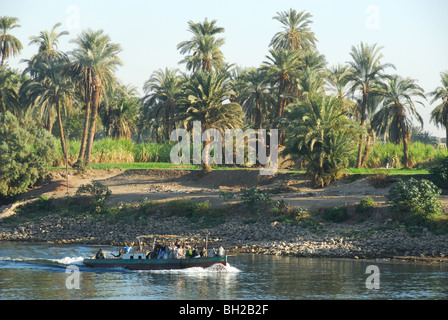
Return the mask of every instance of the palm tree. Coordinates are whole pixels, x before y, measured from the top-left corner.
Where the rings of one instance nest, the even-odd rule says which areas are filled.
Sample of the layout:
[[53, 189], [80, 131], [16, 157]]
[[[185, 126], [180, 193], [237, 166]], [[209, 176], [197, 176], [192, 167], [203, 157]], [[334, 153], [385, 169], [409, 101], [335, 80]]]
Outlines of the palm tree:
[[[376, 91], [374, 89], [368, 93], [367, 98], [367, 116], [365, 128], [366, 128], [366, 144], [361, 161], [361, 167], [364, 167], [367, 161], [370, 152], [371, 146], [371, 139], [375, 140], [376, 132], [375, 134], [375, 129], [373, 125], [373, 118], [375, 115], [379, 106], [383, 104], [383, 96]], [[356, 106], [359, 109], [362, 100], [358, 100]]]
[[270, 115], [272, 108], [275, 104], [275, 100], [270, 90], [270, 80], [267, 76], [266, 70], [251, 68], [241, 75], [242, 82], [243, 84], [240, 92], [235, 101], [240, 104], [246, 116], [251, 122], [256, 129], [261, 129], [266, 117]]
[[288, 105], [289, 113], [288, 121], [289, 125], [287, 130], [286, 147], [283, 153], [290, 156], [297, 161], [306, 160], [308, 163], [308, 173], [312, 176], [316, 186], [322, 187], [336, 179], [342, 168], [345, 168], [348, 164], [347, 160], [352, 149], [353, 143], [355, 139], [355, 133], [359, 132], [358, 127], [353, 120], [347, 117], [347, 113], [342, 106], [342, 101], [336, 97], [323, 95], [316, 93], [310, 94], [306, 99], [299, 100], [295, 103]]
[[[62, 149], [65, 159], [68, 159], [67, 149], [62, 120], [61, 108], [65, 108], [67, 112], [71, 107], [74, 94], [74, 85], [70, 78], [66, 77], [66, 61], [59, 59], [55, 59], [39, 64], [39, 79], [31, 79], [27, 81], [22, 85], [20, 94], [24, 99], [32, 104], [37, 112], [46, 113], [51, 113], [55, 109], [56, 111]], [[69, 160], [68, 163], [71, 167], [72, 164]]]
[[[235, 102], [228, 102], [233, 93], [229, 90], [228, 72], [222, 72], [218, 73], [212, 72], [196, 72], [190, 78], [185, 88], [184, 101], [184, 111], [179, 114], [179, 119], [185, 124], [191, 126], [194, 121], [200, 121], [202, 133], [208, 129], [218, 129], [223, 136], [225, 129], [234, 129], [238, 128], [242, 125], [243, 113], [240, 105]], [[203, 162], [203, 171], [206, 173], [211, 171], [211, 167], [208, 158], [208, 154]], [[212, 141], [208, 140], [204, 142], [204, 148], [207, 148]]]
[[137, 89], [128, 85], [118, 85], [114, 87], [109, 87], [105, 94], [99, 111], [104, 128], [105, 126], [106, 135], [116, 139], [124, 138], [131, 139], [132, 133], [136, 131], [137, 125], [138, 115], [140, 111], [141, 103], [140, 99], [137, 96]]
[[80, 84], [83, 88], [86, 107], [86, 113], [85, 124], [79, 156], [79, 160], [84, 159], [84, 165], [89, 165], [98, 115], [98, 109], [104, 92], [110, 86], [114, 86], [116, 80], [113, 72], [123, 63], [117, 55], [121, 50], [120, 44], [110, 43], [110, 37], [101, 30], [96, 31], [88, 30], [78, 36], [73, 42], [78, 45], [72, 53], [73, 59], [73, 64], [72, 69], [77, 76]]
[[[380, 60], [384, 57], [379, 51], [383, 48], [376, 45], [376, 44], [369, 46], [361, 42], [360, 47], [352, 47], [350, 54], [353, 61], [348, 62], [351, 67], [350, 73], [347, 77], [352, 94], [359, 92], [361, 96], [360, 111], [360, 123], [363, 128], [366, 124], [367, 114], [367, 99], [368, 93], [381, 83], [388, 76], [384, 74], [385, 69], [389, 67], [396, 68], [391, 64], [381, 64]], [[356, 167], [360, 169], [362, 162], [362, 153], [364, 136], [360, 136]]]
[[308, 26], [313, 22], [309, 19], [313, 16], [305, 11], [298, 12], [291, 8], [289, 11], [278, 12], [273, 18], [281, 23], [283, 29], [281, 32], [277, 32], [272, 39], [270, 45], [275, 49], [284, 48], [282, 49], [297, 50], [302, 53], [315, 48], [315, 43], [317, 40], [314, 34]]
[[61, 51], [57, 50], [58, 43], [61, 36], [70, 34], [67, 31], [57, 32], [56, 29], [61, 26], [61, 23], [57, 23], [52, 27], [51, 32], [47, 30], [40, 32], [39, 36], [31, 36], [29, 45], [33, 44], [37, 44], [39, 47], [37, 55], [33, 56], [32, 60], [34, 59], [43, 60], [60, 58], [64, 55]]
[[446, 132], [446, 136], [447, 146], [448, 148], [448, 72], [441, 72], [441, 78], [442, 86], [438, 87], [433, 91], [428, 94], [433, 97], [431, 104], [440, 99], [441, 99], [441, 103], [435, 107], [431, 113], [431, 121], [435, 123], [436, 125], [445, 127]]
[[14, 116], [18, 117], [23, 115], [23, 110], [20, 102], [19, 91], [22, 84], [25, 80], [25, 76], [13, 70], [8, 69], [4, 66], [0, 66], [0, 112], [10, 111]]
[[4, 17], [0, 17], [0, 37], [1, 53], [2, 57], [1, 62], [1, 66], [3, 66], [6, 59], [8, 59], [11, 55], [15, 56], [19, 54], [23, 47], [20, 41], [13, 35], [9, 34], [9, 31], [20, 26], [20, 25], [16, 23], [20, 20], [14, 17], [2, 16]]
[[331, 93], [336, 95], [338, 98], [342, 99], [348, 96], [347, 87], [349, 81], [348, 78], [351, 73], [351, 68], [347, 65], [338, 64], [329, 68], [327, 71], [327, 75], [326, 79]]
[[402, 78], [398, 76], [393, 76], [378, 92], [384, 99], [382, 109], [377, 112], [372, 120], [373, 124], [381, 134], [388, 134], [390, 141], [396, 144], [403, 142], [403, 160], [404, 168], [408, 169], [408, 146], [413, 125], [412, 119], [415, 117], [422, 127], [423, 125], [423, 120], [416, 109], [416, 104], [425, 105], [420, 101], [413, 101], [414, 97], [426, 99], [423, 89], [415, 83], [415, 80], [408, 78]]
[[[44, 82], [49, 73], [48, 67], [49, 68], [56, 66], [60, 68], [61, 64], [66, 65], [68, 64], [68, 59], [65, 54], [57, 49], [59, 38], [60, 37], [69, 33], [65, 31], [57, 33], [56, 30], [61, 24], [59, 23], [54, 25], [51, 31], [46, 30], [41, 32], [39, 36], [34, 36], [30, 37], [31, 40], [29, 44], [38, 44], [38, 53], [33, 56], [30, 60], [25, 59], [24, 61], [28, 64], [24, 71], [24, 74], [29, 74], [34, 81]], [[44, 126], [47, 130], [51, 132], [54, 118], [53, 111], [54, 109], [52, 104], [41, 104], [42, 114], [45, 114], [44, 121], [45, 125]], [[61, 70], [57, 70], [57, 74], [62, 77]], [[61, 63], [52, 64], [52, 61], [57, 61]]]
[[182, 97], [185, 80], [180, 77], [177, 69], [170, 69], [166, 68], [165, 70], [159, 70], [153, 73], [150, 78], [145, 83], [143, 88], [146, 95], [143, 99], [143, 111], [145, 119], [159, 119], [158, 124], [164, 131], [164, 139], [169, 141], [171, 132], [175, 125], [175, 116], [178, 111], [180, 101]]
[[184, 41], [178, 44], [177, 47], [181, 54], [189, 54], [179, 63], [186, 63], [187, 69], [193, 72], [201, 70], [204, 71], [220, 70], [224, 64], [224, 56], [220, 48], [224, 43], [224, 39], [220, 38], [215, 38], [216, 34], [224, 32], [224, 28], [218, 27], [216, 25], [216, 19], [209, 22], [206, 17], [203, 23], [195, 23], [191, 21], [188, 22], [189, 26], [188, 31], [194, 34], [190, 41]]
[[265, 61], [261, 67], [262, 69], [267, 71], [273, 83], [277, 88], [277, 104], [274, 115], [274, 119], [282, 117], [287, 103], [290, 102], [291, 97], [296, 88], [293, 85], [295, 80], [298, 76], [300, 68], [302, 65], [302, 61], [300, 58], [300, 52], [293, 50], [282, 49], [274, 50], [269, 51], [271, 56], [267, 56], [268, 61]]

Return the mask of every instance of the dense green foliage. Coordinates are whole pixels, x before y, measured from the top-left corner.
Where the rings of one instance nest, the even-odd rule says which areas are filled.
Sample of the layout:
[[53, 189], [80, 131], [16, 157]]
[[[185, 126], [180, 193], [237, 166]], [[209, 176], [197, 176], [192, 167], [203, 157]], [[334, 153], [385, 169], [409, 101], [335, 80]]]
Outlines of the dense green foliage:
[[13, 115], [9, 112], [0, 113], [0, 196], [11, 197], [24, 192], [39, 179], [45, 176], [57, 157], [57, 145], [54, 138], [45, 130], [41, 128], [33, 121], [20, 121]]
[[374, 201], [372, 197], [364, 197], [360, 202], [358, 206], [356, 207], [356, 211], [360, 213], [364, 213], [367, 212], [373, 208], [377, 205], [375, 201]]
[[335, 207], [328, 209], [324, 216], [323, 216], [325, 220], [337, 223], [340, 223], [345, 221], [349, 219], [350, 217], [349, 212], [348, 214], [347, 206], [343, 206], [339, 207]]
[[92, 197], [92, 208], [95, 213], [101, 213], [104, 211], [105, 203], [106, 199], [112, 194], [111, 190], [98, 181], [95, 181], [89, 184], [82, 185], [78, 188], [75, 194], [77, 196], [81, 195], [86, 194]]
[[431, 178], [431, 179], [438, 187], [443, 189], [446, 190], [448, 189], [448, 157], [444, 157], [446, 158], [440, 159], [439, 163], [430, 169], [429, 171]]
[[[338, 179], [348, 167], [381, 167], [406, 168], [431, 165], [431, 161], [448, 155], [445, 150], [433, 146], [436, 142], [429, 134], [413, 140], [411, 136], [422, 120], [415, 107], [427, 98], [416, 80], [389, 73], [396, 67], [385, 60], [381, 45], [361, 43], [351, 47], [349, 61], [331, 67], [317, 48], [311, 13], [290, 9], [276, 13], [273, 18], [280, 28], [271, 38], [264, 63], [257, 67], [244, 68], [227, 61], [222, 49], [225, 29], [215, 20], [189, 21], [187, 27], [190, 37], [177, 45], [185, 71], [161, 67], [152, 73], [143, 86], [144, 96], [140, 97], [134, 87], [121, 83], [116, 71], [124, 62], [119, 58], [122, 48], [103, 31], [87, 29], [72, 37], [73, 51], [63, 52], [58, 49], [59, 40], [70, 33], [60, 29], [61, 22], [31, 38], [30, 45], [37, 46], [37, 53], [25, 61], [26, 66], [22, 73], [7, 66], [8, 57], [21, 53], [22, 43], [12, 34], [20, 25], [15, 17], [0, 17], [1, 64], [0, 69], [0, 112], [9, 111], [21, 120], [35, 118], [38, 126], [56, 137], [60, 152], [56, 155], [59, 166], [66, 162], [72, 167], [83, 167], [92, 163], [169, 162], [172, 130], [181, 128], [191, 132], [193, 121], [201, 121], [201, 130], [216, 129], [222, 133], [224, 129], [278, 129], [279, 144], [284, 147], [283, 156], [300, 168], [305, 167], [315, 186], [322, 187]], [[432, 103], [439, 103], [432, 113], [432, 122], [447, 128], [447, 75], [441, 72], [442, 86], [429, 93]], [[10, 190], [2, 193], [23, 192], [22, 184], [32, 184], [43, 171]], [[204, 172], [212, 170], [207, 153], [202, 162]], [[203, 142], [203, 149], [211, 143], [210, 139]]]
[[417, 221], [421, 221], [430, 220], [441, 213], [441, 203], [438, 201], [441, 190], [430, 181], [425, 179], [418, 180], [411, 178], [406, 181], [400, 181], [389, 189], [388, 200], [391, 204], [391, 209], [394, 211], [399, 211], [407, 213], [411, 219], [415, 219]]

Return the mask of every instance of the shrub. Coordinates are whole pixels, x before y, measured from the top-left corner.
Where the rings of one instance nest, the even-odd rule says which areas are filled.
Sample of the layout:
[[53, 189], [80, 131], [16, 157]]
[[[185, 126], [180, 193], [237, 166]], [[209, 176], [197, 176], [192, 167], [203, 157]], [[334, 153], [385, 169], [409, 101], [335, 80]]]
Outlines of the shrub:
[[441, 213], [441, 203], [438, 201], [441, 190], [430, 181], [425, 179], [418, 180], [411, 178], [407, 181], [401, 181], [399, 182], [389, 190], [388, 200], [391, 204], [391, 210], [396, 211], [407, 212], [412, 221], [421, 220], [429, 220]]
[[77, 196], [84, 194], [88, 194], [94, 197], [94, 201], [93, 203], [94, 207], [94, 212], [99, 213], [103, 212], [106, 198], [112, 194], [111, 190], [98, 181], [95, 181], [89, 184], [82, 185], [78, 188], [75, 194]]
[[221, 199], [222, 197], [225, 202], [226, 202], [230, 201], [234, 199], [234, 193], [230, 191], [226, 191], [220, 190], [219, 192], [219, 196]]
[[439, 164], [429, 170], [430, 176], [432, 181], [440, 188], [444, 189], [448, 189], [448, 157], [442, 158], [444, 159], [439, 160]]
[[38, 180], [45, 177], [48, 173], [48, 169], [55, 161], [58, 153], [56, 140], [48, 131], [41, 129], [33, 122], [28, 122], [18, 121], [16, 117], [10, 112], [2, 112], [0, 118], [0, 196], [8, 197], [12, 197], [24, 192]]
[[346, 206], [342, 206], [344, 207], [337, 207], [331, 208], [325, 213], [324, 218], [325, 220], [338, 223], [343, 222], [349, 219], [350, 217]]
[[254, 213], [260, 213], [263, 211], [270, 210], [275, 203], [273, 201], [269, 194], [263, 191], [259, 190], [254, 186], [248, 189], [242, 189], [241, 192], [242, 193], [241, 197], [242, 201], [246, 204], [250, 211]]
[[366, 197], [361, 200], [359, 205], [356, 207], [356, 211], [360, 213], [363, 213], [368, 211], [373, 208], [377, 205], [373, 198], [369, 197]]

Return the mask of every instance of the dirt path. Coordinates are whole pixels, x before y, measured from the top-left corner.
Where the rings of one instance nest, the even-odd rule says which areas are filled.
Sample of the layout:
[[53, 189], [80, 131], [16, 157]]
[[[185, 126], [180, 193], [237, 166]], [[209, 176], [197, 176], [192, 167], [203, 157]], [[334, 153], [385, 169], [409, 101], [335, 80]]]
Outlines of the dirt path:
[[[84, 174], [78, 174], [74, 171], [69, 171], [69, 194], [73, 195], [80, 185], [90, 183], [95, 180], [99, 181], [111, 189], [112, 195], [108, 200], [109, 204], [126, 203], [135, 203], [143, 200], [152, 201], [162, 201], [178, 199], [186, 199], [200, 201], [208, 201], [212, 204], [221, 204], [225, 202], [219, 196], [219, 190], [238, 192], [243, 188], [248, 188], [255, 185], [259, 188], [267, 191], [276, 199], [281, 199], [292, 206], [314, 209], [347, 205], [357, 203], [366, 196], [370, 196], [379, 204], [385, 204], [388, 188], [377, 188], [372, 185], [368, 178], [354, 181], [339, 181], [323, 189], [313, 189], [304, 174], [285, 172], [280, 172], [272, 176], [260, 176], [258, 170], [216, 170], [204, 176], [199, 171], [154, 169], [150, 170], [128, 170], [111, 169], [107, 170], [90, 170]], [[41, 187], [32, 190], [22, 196], [23, 199], [29, 199], [36, 198], [43, 194], [49, 197], [64, 197], [67, 193], [65, 170], [51, 172], [50, 181]]]

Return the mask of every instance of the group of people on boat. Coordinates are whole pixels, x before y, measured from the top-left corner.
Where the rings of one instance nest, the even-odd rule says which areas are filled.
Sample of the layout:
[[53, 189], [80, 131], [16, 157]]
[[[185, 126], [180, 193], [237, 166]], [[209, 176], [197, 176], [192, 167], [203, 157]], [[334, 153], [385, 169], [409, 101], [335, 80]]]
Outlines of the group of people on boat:
[[[155, 242], [153, 250], [149, 250], [145, 252], [147, 259], [185, 259], [209, 257], [221, 256], [225, 256], [225, 251], [221, 244], [217, 251], [215, 248], [212, 248], [207, 252], [206, 248], [198, 249], [197, 245], [192, 246], [187, 244], [183, 245], [178, 239], [175, 243], [171, 242], [166, 244]], [[133, 243], [129, 245], [125, 245], [125, 247], [120, 249], [118, 255], [111, 254], [115, 257], [121, 258], [125, 253], [130, 253], [134, 252]], [[95, 259], [104, 259], [105, 255], [101, 249], [95, 254]], [[140, 246], [136, 250], [136, 252], [143, 252], [143, 243], [140, 243]]]

